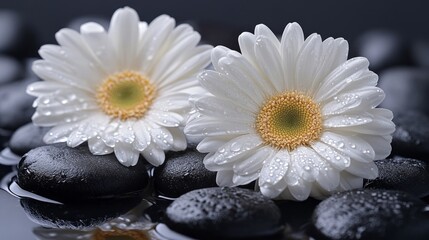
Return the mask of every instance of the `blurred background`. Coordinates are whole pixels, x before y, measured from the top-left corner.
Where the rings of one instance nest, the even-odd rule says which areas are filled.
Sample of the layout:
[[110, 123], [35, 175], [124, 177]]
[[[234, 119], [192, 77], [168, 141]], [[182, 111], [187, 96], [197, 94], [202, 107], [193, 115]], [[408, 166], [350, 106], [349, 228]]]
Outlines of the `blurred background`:
[[356, 0], [344, 1], [340, 0], [312, 1], [264, 0], [188, 0], [184, 1], [170, 0], [160, 0], [152, 1], [146, 0], [132, 1], [128, 0], [116, 1], [94, 0], [54, 0], [0, 0], [0, 9], [7, 9], [17, 12], [33, 33], [33, 38], [37, 46], [47, 43], [54, 43], [54, 33], [61, 28], [65, 27], [78, 17], [91, 17], [109, 19], [116, 8], [127, 6], [133, 7], [138, 11], [142, 20], [149, 21], [161, 14], [166, 13], [177, 19], [178, 22], [192, 22], [199, 25], [204, 30], [211, 28], [216, 31], [202, 35], [206, 40], [221, 39], [213, 44], [223, 43], [234, 44], [225, 41], [229, 38], [236, 39], [238, 33], [245, 31], [252, 31], [255, 25], [263, 22], [280, 35], [286, 23], [294, 21], [300, 23], [306, 33], [318, 32], [324, 37], [343, 37], [351, 41], [355, 40], [361, 34], [369, 30], [378, 29], [392, 30], [407, 39], [411, 40], [429, 37], [429, 28], [425, 25], [429, 23], [429, 17], [427, 13], [429, 2], [422, 0], [414, 0], [402, 1], [398, 0], [384, 1]]

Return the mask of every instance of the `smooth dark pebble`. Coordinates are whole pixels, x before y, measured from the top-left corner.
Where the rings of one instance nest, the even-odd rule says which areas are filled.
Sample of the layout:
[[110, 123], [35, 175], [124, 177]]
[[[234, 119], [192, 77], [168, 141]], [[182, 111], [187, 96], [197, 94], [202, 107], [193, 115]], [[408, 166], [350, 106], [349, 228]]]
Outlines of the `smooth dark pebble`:
[[212, 239], [251, 238], [268, 238], [279, 233], [282, 229], [280, 210], [273, 201], [265, 197], [261, 194], [247, 189], [235, 188], [225, 188], [215, 187], [195, 190], [185, 194], [173, 201], [166, 211], [166, 223], [169, 228], [178, 232], [195, 238]]
[[343, 240], [350, 239], [391, 239], [390, 234], [397, 229], [407, 226], [409, 223], [427, 218], [424, 213], [426, 204], [416, 197], [404, 192], [389, 190], [363, 189], [365, 190], [352, 190], [335, 194], [320, 203], [316, 208], [312, 216], [313, 230], [312, 236], [317, 239], [339, 239]]
[[429, 160], [429, 116], [425, 114], [415, 111], [408, 111], [395, 115], [393, 121], [396, 125], [396, 129], [392, 136], [392, 154], [401, 156], [406, 157], [415, 158], [425, 160]]
[[35, 99], [35, 97], [28, 95], [26, 92], [27, 85], [30, 83], [30, 79], [25, 81], [20, 81], [2, 85], [0, 88], [0, 128], [8, 130], [14, 130], [27, 123], [31, 121], [31, 116], [33, 115], [34, 111], [32, 104]]
[[18, 79], [22, 75], [23, 71], [22, 67], [18, 61], [14, 59], [4, 55], [0, 55], [0, 85], [11, 82]]
[[38, 147], [28, 152], [21, 160], [18, 166], [17, 181], [18, 185], [23, 189], [36, 194], [62, 202], [74, 202], [91, 200], [99, 198], [110, 198], [140, 195], [148, 183], [148, 174], [143, 159], [139, 160], [136, 166], [130, 167], [126, 167], [120, 164], [114, 154], [97, 156], [90, 153], [86, 144], [73, 148], [68, 147], [62, 143]]
[[46, 145], [43, 140], [44, 135], [49, 131], [50, 127], [42, 127], [36, 126], [32, 123], [29, 123], [17, 129], [13, 134], [11, 138], [8, 146], [12, 152], [18, 155], [23, 155], [32, 149], [42, 146]]
[[82, 25], [89, 22], [94, 22], [99, 24], [104, 27], [104, 29], [108, 30], [110, 23], [109, 19], [98, 16], [83, 16], [76, 18], [69, 22], [68, 24], [68, 28], [70, 28], [74, 30], [79, 32], [80, 30], [81, 25]]
[[141, 202], [141, 198], [135, 196], [134, 198], [112, 199], [88, 203], [72, 204], [59, 204], [44, 202], [29, 198], [25, 198], [21, 199], [20, 203], [30, 220], [42, 226], [51, 228], [70, 229], [82, 230], [83, 228], [94, 227], [98, 226], [127, 212], [136, 206]]
[[414, 64], [421, 67], [429, 67], [429, 41], [425, 41], [421, 40], [419, 41], [415, 41], [411, 46], [411, 56]]
[[379, 106], [392, 110], [395, 115], [406, 111], [413, 110], [420, 111], [429, 115], [429, 104], [427, 104], [429, 100], [429, 95], [427, 94], [429, 91], [429, 70], [415, 67], [397, 67], [395, 68], [388, 69], [380, 73], [379, 78], [379, 87], [384, 90], [386, 96], [384, 100]]
[[363, 188], [380, 189], [387, 189], [404, 191], [419, 197], [423, 197], [429, 195], [429, 172], [428, 163], [420, 160], [400, 157], [396, 157], [392, 159], [376, 160], [375, 163], [379, 170], [379, 176], [375, 179], [366, 181]]
[[403, 39], [396, 33], [385, 30], [373, 30], [363, 34], [357, 39], [353, 45], [353, 50], [356, 56], [361, 56], [365, 57], [369, 60], [370, 64], [370, 69], [377, 71], [395, 65], [401, 65], [409, 63], [408, 56], [408, 47]]
[[155, 188], [162, 196], [171, 197], [177, 197], [192, 190], [217, 186], [216, 181], [216, 172], [211, 172], [204, 167], [203, 160], [206, 154], [200, 153], [193, 149], [188, 149], [181, 152], [172, 152], [167, 154], [165, 163], [154, 170], [154, 184]]

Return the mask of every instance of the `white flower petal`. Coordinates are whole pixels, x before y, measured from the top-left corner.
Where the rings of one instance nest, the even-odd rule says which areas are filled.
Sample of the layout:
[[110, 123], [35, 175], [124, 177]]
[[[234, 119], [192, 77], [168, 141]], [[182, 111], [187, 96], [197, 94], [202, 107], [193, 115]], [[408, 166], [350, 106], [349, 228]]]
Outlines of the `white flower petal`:
[[270, 40], [273, 45], [277, 51], [277, 53], [280, 47], [280, 43], [277, 37], [276, 36], [266, 25], [262, 24], [259, 24], [255, 26], [255, 31], [254, 29], [255, 35], [255, 36], [260, 37], [258, 36], [263, 36]]
[[241, 87], [238, 86], [231, 81], [227, 79], [220, 73], [208, 70], [199, 75], [200, 83], [204, 88], [214, 95], [221, 98], [227, 99], [246, 109], [250, 111], [256, 112], [259, 106], [257, 106], [251, 96], [244, 92]]
[[251, 126], [246, 124], [233, 122], [223, 122], [204, 117], [201, 117], [187, 124], [184, 130], [185, 134], [192, 137], [205, 136], [221, 136], [233, 134], [246, 134], [252, 131]]
[[313, 92], [312, 86], [317, 79], [316, 77], [319, 68], [322, 63], [322, 41], [320, 35], [316, 34], [312, 34], [306, 39], [298, 56], [296, 61], [295, 80], [295, 86], [297, 91], [304, 92]]
[[140, 66], [139, 68], [145, 73], [151, 73], [155, 64], [159, 61], [160, 55], [165, 53], [162, 49], [168, 40], [168, 38], [174, 28], [175, 23], [174, 19], [166, 15], [161, 15], [153, 20], [149, 25], [143, 36], [143, 38], [140, 43], [141, 48], [139, 52], [138, 58], [141, 59]]
[[218, 171], [217, 175], [216, 176], [216, 182], [218, 186], [225, 186], [230, 187], [234, 186], [233, 179], [234, 174], [233, 171]]
[[235, 186], [244, 185], [248, 184], [256, 180], [259, 176], [259, 172], [256, 172], [251, 174], [245, 175], [238, 175], [234, 174], [233, 177], [232, 181]]
[[343, 153], [350, 157], [351, 159], [362, 162], [368, 162], [374, 160], [375, 154], [373, 148], [366, 142], [360, 138], [355, 136], [351, 136], [343, 135], [331, 132], [324, 132], [321, 138], [321, 141]]
[[371, 109], [379, 105], [383, 100], [385, 96], [384, 92], [380, 88], [374, 87], [365, 87], [360, 89], [348, 92], [337, 95], [333, 98], [323, 105], [322, 111], [322, 115], [326, 116], [329, 115], [341, 114], [343, 113], [356, 111], [357, 112], [364, 109]]
[[104, 155], [109, 154], [113, 152], [113, 148], [109, 147], [102, 141], [100, 137], [93, 137], [95, 138], [90, 138], [88, 141], [88, 146], [91, 153], [95, 155]]
[[311, 182], [315, 181], [318, 177], [319, 171], [322, 167], [322, 161], [318, 155], [310, 148], [302, 146], [291, 152], [291, 157], [297, 172], [300, 177], [306, 181]]
[[69, 123], [67, 124], [59, 125], [52, 128], [47, 132], [43, 138], [43, 141], [48, 144], [51, 144], [61, 142], [66, 142], [68, 137], [72, 131], [73, 131], [80, 126], [76, 123]]
[[283, 61], [283, 69], [285, 81], [285, 89], [295, 89], [296, 85], [295, 82], [295, 78], [296, 60], [304, 42], [304, 37], [303, 32], [299, 24], [295, 23], [289, 23], [286, 27], [283, 33], [281, 41], [281, 54]]
[[[251, 64], [256, 67], [257, 66], [257, 62], [255, 54], [254, 48], [256, 41], [256, 36], [248, 32], [244, 32], [239, 35], [238, 40], [240, 48], [240, 50], [244, 58]], [[217, 69], [216, 66], [215, 69]]]
[[289, 185], [288, 187], [289, 191], [294, 198], [299, 201], [301, 201], [306, 200], [309, 196], [311, 192], [311, 189], [312, 185], [310, 182], [306, 182], [305, 180], [300, 179], [297, 185]]
[[262, 75], [268, 80], [264, 83], [272, 88], [270, 92], [272, 96], [275, 92], [282, 92], [284, 89], [284, 81], [283, 72], [281, 64], [281, 58], [277, 48], [268, 37], [264, 36], [257, 36], [255, 44], [255, 54], [257, 62], [260, 67], [262, 71]]
[[149, 132], [150, 132], [151, 135], [152, 143], [162, 150], [169, 150], [173, 148], [173, 144], [174, 140], [172, 135], [168, 129], [163, 127], [158, 127], [160, 128], [151, 128]]
[[346, 171], [354, 175], [362, 178], [371, 179], [375, 179], [378, 175], [378, 169], [374, 162], [369, 162], [365, 163], [356, 161], [352, 161], [350, 166], [346, 169]]
[[350, 157], [343, 153], [339, 151], [335, 148], [321, 142], [317, 141], [317, 142], [312, 143], [311, 147], [326, 161], [330, 163], [333, 167], [340, 171], [344, 169], [349, 166], [351, 161]]
[[233, 139], [223, 145], [209, 158], [204, 158], [204, 163], [207, 169], [211, 170], [211, 166], [222, 165], [232, 165], [236, 161], [245, 159], [253, 149], [258, 147], [262, 142], [258, 135], [254, 134], [246, 134]]
[[266, 162], [262, 168], [260, 175], [259, 182], [260, 189], [263, 194], [268, 197], [273, 198], [277, 197], [286, 187], [287, 183], [284, 178], [287, 173], [288, 169], [290, 166], [291, 158], [290, 154], [286, 151], [279, 151], [274, 155], [273, 155], [271, 159], [267, 159]]
[[122, 142], [120, 142], [115, 145], [114, 150], [115, 155], [121, 164], [128, 167], [129, 166], [133, 166], [137, 164], [139, 156], [139, 152], [133, 149], [131, 144]]
[[[276, 151], [275, 150], [269, 146], [265, 146], [263, 147], [258, 149], [254, 149], [249, 155], [247, 158], [239, 162], [234, 162], [233, 167], [233, 169], [234, 173], [242, 175], [247, 175], [251, 173], [259, 172], [265, 164], [265, 162], [267, 162], [271, 159], [270, 156], [275, 154], [272, 154]], [[270, 164], [273, 165], [275, 164]], [[266, 170], [267, 171], [270, 169]]]
[[227, 136], [217, 136], [207, 137], [205, 138], [198, 144], [197, 149], [200, 152], [205, 153], [212, 152], [216, 152], [218, 148], [224, 144], [225, 143], [239, 136], [240, 135], [229, 135]]
[[173, 112], [164, 111], [160, 111], [152, 109], [147, 114], [147, 119], [161, 126], [168, 127], [177, 127], [181, 125], [182, 125], [183, 121], [184, 121], [183, 116], [177, 113]]
[[187, 147], [187, 142], [186, 135], [184, 134], [182, 129], [176, 128], [170, 128], [167, 130], [169, 130], [173, 138], [173, 145], [171, 149], [171, 150], [176, 151], [181, 151], [186, 149]]
[[375, 159], [384, 159], [390, 155], [392, 149], [391, 145], [392, 137], [391, 135], [384, 136], [370, 135], [360, 135], [360, 138], [369, 143], [374, 150], [375, 154]]
[[330, 73], [336, 68], [345, 62], [346, 62], [348, 54], [349, 47], [347, 41], [342, 38], [332, 39], [334, 38], [329, 38], [322, 42], [322, 59], [316, 75], [315, 80], [312, 85], [312, 90], [319, 88], [322, 80]]
[[32, 83], [27, 87], [27, 88], [26, 92], [30, 95], [34, 96], [47, 95], [55, 93], [58, 89], [64, 89], [68, 88], [68, 86], [64, 84], [60, 83], [49, 82], [43, 81], [44, 82], [40, 81]]
[[140, 120], [141, 121], [136, 121], [133, 126], [133, 130], [135, 135], [135, 139], [133, 143], [134, 148], [140, 151], [143, 151], [151, 142], [151, 136], [148, 130], [148, 126], [147, 125], [144, 121]]
[[237, 121], [248, 124], [252, 124], [254, 120], [250, 117], [253, 113], [241, 107], [234, 104], [234, 103], [227, 100], [216, 98], [212, 96], [208, 96], [199, 99], [195, 104], [195, 106], [198, 110], [201, 113], [208, 116], [222, 118], [234, 121]]
[[116, 65], [121, 69], [133, 69], [137, 66], [134, 65], [136, 53], [138, 49], [137, 45], [139, 37], [139, 18], [137, 13], [135, 10], [128, 7], [124, 7], [126, 8], [119, 9], [114, 13], [110, 25], [108, 35], [116, 54]]
[[157, 147], [156, 145], [152, 144], [146, 148], [146, 149], [141, 152], [142, 156], [151, 164], [156, 167], [160, 165], [164, 162], [165, 158], [165, 154], [163, 150]]
[[331, 97], [338, 93], [345, 88], [348, 84], [352, 84], [355, 82], [360, 82], [362, 81], [365, 85], [367, 82], [365, 77], [368, 75], [361, 75], [368, 70], [369, 63], [367, 59], [362, 57], [357, 57], [349, 60], [344, 63], [329, 74], [323, 81], [320, 87], [316, 92], [315, 99], [318, 102], [322, 101]]

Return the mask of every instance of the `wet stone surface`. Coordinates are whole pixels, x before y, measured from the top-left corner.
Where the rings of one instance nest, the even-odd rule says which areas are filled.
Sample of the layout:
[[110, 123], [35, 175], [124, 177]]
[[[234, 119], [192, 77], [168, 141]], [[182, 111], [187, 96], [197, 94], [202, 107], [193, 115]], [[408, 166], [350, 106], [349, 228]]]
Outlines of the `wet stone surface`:
[[84, 145], [74, 148], [70, 148], [63, 144], [54, 144], [33, 149], [23, 157], [18, 166], [17, 182], [20, 187], [26, 190], [42, 196], [63, 202], [71, 202], [84, 201], [102, 198], [123, 197], [128, 195], [132, 196], [141, 193], [148, 184], [148, 175], [144, 162], [141, 158], [137, 165], [132, 167], [126, 167], [120, 164], [113, 154], [98, 156], [93, 155], [89, 152], [88, 147]]
[[276, 235], [282, 229], [281, 220], [281, 214], [279, 209], [272, 200], [266, 198], [258, 192], [254, 192], [250, 190], [238, 188], [225, 188], [215, 187], [195, 190], [185, 194], [176, 199], [166, 210], [166, 224], [172, 229], [176, 231], [196, 238], [213, 239], [248, 238], [267, 238]]
[[18, 155], [22, 155], [35, 148], [46, 145], [43, 141], [43, 137], [47, 132], [51, 128], [45, 127], [40, 127], [36, 126], [32, 123], [28, 123], [15, 131], [11, 138], [9, 143], [9, 147], [13, 153]]
[[192, 190], [216, 186], [216, 172], [211, 172], [204, 167], [203, 160], [206, 154], [200, 153], [192, 149], [187, 149], [186, 151], [170, 153], [167, 154], [165, 163], [159, 167], [155, 168], [154, 173], [154, 185], [156, 190], [162, 195], [168, 197], [177, 197]]
[[425, 114], [415, 111], [410, 111], [395, 115], [393, 120], [396, 125], [396, 130], [393, 134], [392, 145], [392, 154], [401, 156], [421, 159], [425, 160], [428, 159], [429, 149], [429, 116]]
[[313, 229], [312, 236], [318, 239], [391, 239], [399, 230], [416, 222], [427, 220], [429, 216], [424, 212], [426, 204], [418, 198], [401, 191], [385, 190], [366, 189], [364, 190], [354, 190], [336, 194], [321, 202], [314, 211], [312, 219]]
[[420, 160], [400, 157], [396, 157], [392, 159], [376, 160], [375, 163], [379, 170], [379, 176], [373, 180], [369, 180], [364, 184], [364, 188], [379, 189], [388, 189], [405, 191], [418, 197], [423, 197], [429, 195], [429, 168], [428, 163]]

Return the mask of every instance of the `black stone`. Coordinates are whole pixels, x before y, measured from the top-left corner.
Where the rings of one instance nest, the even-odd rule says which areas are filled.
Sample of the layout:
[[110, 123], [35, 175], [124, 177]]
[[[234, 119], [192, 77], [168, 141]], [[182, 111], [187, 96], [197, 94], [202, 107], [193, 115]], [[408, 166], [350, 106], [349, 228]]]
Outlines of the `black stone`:
[[72, 229], [81, 230], [85, 228], [94, 227], [98, 226], [123, 214], [135, 207], [141, 202], [141, 198], [137, 197], [132, 198], [114, 199], [109, 199], [101, 201], [76, 204], [59, 204], [44, 202], [29, 198], [25, 198], [21, 199], [20, 203], [30, 220], [42, 226], [51, 228]]
[[393, 134], [392, 145], [392, 154], [407, 157], [420, 159], [425, 160], [429, 160], [429, 117], [425, 114], [418, 112], [414, 111], [411, 111], [398, 114], [394, 117], [393, 121], [396, 125], [396, 129]]
[[386, 70], [380, 73], [379, 87], [384, 90], [386, 96], [384, 100], [379, 106], [392, 110], [395, 115], [402, 112], [412, 110], [420, 111], [429, 115], [429, 104], [427, 104], [429, 100], [429, 95], [427, 94], [429, 91], [429, 70], [412, 67], [398, 67]]
[[21, 76], [23, 71], [22, 67], [19, 63], [19, 62], [12, 58], [8, 57], [4, 55], [0, 55], [0, 85], [11, 82], [17, 79]]
[[408, 51], [408, 47], [403, 39], [397, 34], [393, 32], [381, 30], [372, 30], [361, 35], [352, 46], [354, 47], [353, 51], [356, 56], [362, 56], [368, 58], [370, 65], [370, 69], [377, 71], [394, 65], [405, 64], [409, 63]]
[[114, 154], [98, 156], [91, 154], [85, 144], [75, 148], [70, 148], [63, 144], [55, 144], [36, 148], [28, 152], [21, 160], [18, 166], [17, 183], [23, 189], [45, 197], [64, 202], [71, 202], [84, 201], [99, 198], [110, 198], [130, 196], [141, 194], [148, 183], [148, 174], [144, 162], [140, 159], [137, 165], [132, 167], [126, 167], [120, 164]]
[[68, 27], [69, 28], [79, 32], [80, 30], [81, 25], [82, 25], [89, 22], [94, 22], [99, 24], [104, 27], [104, 29], [108, 30], [110, 22], [108, 19], [98, 16], [81, 16], [77, 18], [76, 18], [69, 22]]
[[211, 239], [252, 238], [266, 238], [278, 234], [283, 227], [280, 223], [281, 217], [280, 211], [273, 201], [265, 197], [260, 193], [245, 189], [237, 188], [225, 188], [215, 187], [195, 190], [187, 193], [176, 199], [166, 210], [166, 223], [169, 228], [176, 231], [196, 238]]
[[44, 135], [49, 131], [50, 127], [42, 127], [36, 126], [32, 123], [28, 123], [15, 131], [10, 140], [9, 145], [10, 150], [14, 153], [18, 155], [23, 155], [32, 149], [42, 146], [46, 145], [43, 140]]
[[421, 160], [397, 157], [393, 159], [376, 160], [375, 163], [379, 170], [379, 176], [375, 179], [366, 181], [363, 188], [380, 189], [388, 189], [405, 191], [419, 197], [423, 197], [429, 195], [429, 170], [428, 163]]
[[419, 199], [407, 193], [399, 191], [387, 190], [366, 189], [364, 190], [355, 190], [338, 193], [321, 202], [315, 210], [312, 218], [313, 230], [312, 236], [317, 239], [339, 239], [343, 240], [352, 239], [392, 239], [388, 236], [397, 229], [406, 226], [411, 222], [419, 220], [423, 220], [427, 218], [424, 214], [425, 203]]
[[[2, 129], [0, 127], [0, 149], [4, 149], [2, 148], [5, 147], [7, 142], [9, 141], [13, 133], [13, 131]], [[0, 117], [1, 119], [1, 114]]]
[[162, 195], [168, 197], [177, 197], [192, 190], [216, 186], [216, 172], [211, 172], [204, 167], [203, 160], [206, 154], [200, 153], [193, 149], [189, 149], [181, 152], [172, 152], [167, 154], [165, 163], [154, 170], [154, 185], [156, 190]]
[[34, 111], [32, 104], [35, 98], [27, 94], [26, 93], [26, 89], [30, 81], [20, 81], [2, 85], [0, 88], [0, 128], [8, 130], [14, 130], [27, 123], [31, 121], [31, 116], [33, 115]]

